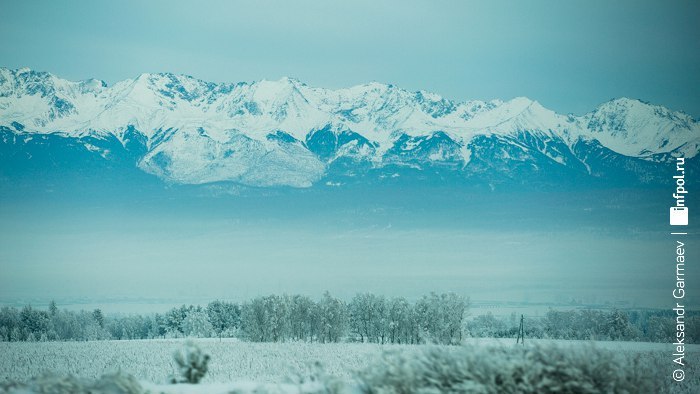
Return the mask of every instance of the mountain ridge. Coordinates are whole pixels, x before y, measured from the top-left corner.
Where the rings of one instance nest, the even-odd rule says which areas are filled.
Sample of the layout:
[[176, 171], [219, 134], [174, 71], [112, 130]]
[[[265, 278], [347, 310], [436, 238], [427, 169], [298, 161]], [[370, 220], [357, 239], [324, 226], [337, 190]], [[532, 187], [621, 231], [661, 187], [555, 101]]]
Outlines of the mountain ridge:
[[[103, 80], [68, 81], [45, 72], [0, 68], [0, 126], [5, 134], [23, 135], [54, 134], [70, 139], [107, 160], [118, 150], [130, 151], [130, 159], [139, 169], [170, 183], [199, 184], [226, 181], [261, 187], [280, 186], [308, 187], [331, 178], [356, 178], [371, 173], [381, 178], [392, 177], [396, 166], [405, 170], [448, 169], [467, 181], [486, 175], [478, 172], [493, 171], [509, 179], [554, 174], [562, 176], [571, 171], [598, 178], [621, 178], [596, 175], [610, 172], [607, 163], [587, 163], [590, 157], [614, 156], [614, 163], [626, 162], [621, 170], [642, 183], [660, 178], [661, 166], [675, 156], [696, 157], [700, 146], [700, 124], [686, 113], [628, 98], [614, 99], [581, 116], [559, 114], [524, 96], [508, 100], [455, 102], [426, 91], [409, 92], [395, 86], [374, 82], [336, 90], [311, 87], [296, 79], [286, 77], [276, 81], [214, 83], [187, 76], [168, 73], [148, 73], [108, 86]], [[15, 158], [7, 172], [24, 167], [16, 157], [24, 148], [15, 147]], [[123, 147], [105, 147], [113, 136]]]

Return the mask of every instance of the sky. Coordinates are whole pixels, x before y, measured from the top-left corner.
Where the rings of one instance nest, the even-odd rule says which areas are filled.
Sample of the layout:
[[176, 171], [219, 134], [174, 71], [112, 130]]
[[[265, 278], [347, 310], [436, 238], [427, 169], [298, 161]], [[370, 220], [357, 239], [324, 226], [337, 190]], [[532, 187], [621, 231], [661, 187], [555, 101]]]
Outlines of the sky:
[[73, 80], [96, 78], [112, 83], [147, 72], [174, 72], [216, 82], [233, 82], [294, 77], [312, 86], [339, 88], [374, 81], [394, 84], [409, 90], [427, 90], [455, 100], [529, 97], [560, 113], [584, 114], [613, 97], [631, 97], [666, 106], [700, 119], [700, 27], [700, 3], [688, 1], [661, 2], [635, 1], [532, 1], [524, 2], [482, 1], [316, 1], [146, 1], [1, 1], [0, 66], [12, 68], [29, 67]]

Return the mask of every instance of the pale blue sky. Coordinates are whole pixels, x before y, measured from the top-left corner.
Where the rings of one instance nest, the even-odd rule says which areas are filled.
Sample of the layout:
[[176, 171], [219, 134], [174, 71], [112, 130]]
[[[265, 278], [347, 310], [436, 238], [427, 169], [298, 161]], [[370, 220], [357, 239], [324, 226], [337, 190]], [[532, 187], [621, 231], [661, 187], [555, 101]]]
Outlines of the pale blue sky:
[[505, 98], [528, 96], [559, 112], [584, 113], [610, 98], [625, 96], [656, 102], [700, 118], [700, 22], [700, 2], [591, 1], [481, 2], [393, 1], [243, 2], [171, 1], [0, 1], [0, 37], [0, 66], [15, 68], [26, 66], [71, 79], [100, 78], [110, 83], [146, 72], [185, 73], [208, 81], [248, 81], [293, 76], [313, 86], [336, 88], [371, 81], [389, 82], [411, 90], [428, 89], [455, 100]]

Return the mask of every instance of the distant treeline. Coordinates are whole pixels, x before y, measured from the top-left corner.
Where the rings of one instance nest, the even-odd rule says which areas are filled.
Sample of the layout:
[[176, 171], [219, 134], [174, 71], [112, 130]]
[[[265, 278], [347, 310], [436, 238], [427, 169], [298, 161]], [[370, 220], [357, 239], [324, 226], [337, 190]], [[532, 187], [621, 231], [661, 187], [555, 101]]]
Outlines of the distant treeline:
[[[105, 316], [100, 309], [78, 312], [59, 309], [52, 301], [47, 311], [26, 306], [21, 309], [6, 307], [0, 308], [0, 341], [73, 341], [115, 339], [119, 340], [184, 337], [233, 337], [256, 342], [302, 341], [313, 342], [359, 342], [413, 344], [429, 343], [458, 344], [466, 337], [515, 337], [520, 323], [519, 316], [497, 317], [489, 313], [468, 319], [469, 300], [453, 293], [440, 294], [432, 293], [412, 302], [400, 297], [389, 298], [368, 293], [357, 294], [348, 304], [326, 292], [319, 301], [303, 295], [273, 295], [256, 298], [241, 304], [215, 300], [205, 307], [189, 305], [174, 308], [163, 314], [119, 316]], [[541, 317], [526, 317], [524, 323], [525, 336], [530, 338], [620, 340], [670, 342], [676, 337], [675, 314], [659, 311], [590, 310], [550, 311]], [[686, 342], [697, 343], [700, 338], [700, 315], [686, 315]]]
[[[565, 311], [550, 310], [541, 317], [525, 317], [524, 322], [525, 337], [547, 339], [634, 341], [661, 342], [674, 342], [676, 338], [676, 314], [671, 310], [666, 311], [654, 310], [612, 310], [581, 309]], [[515, 338], [518, 332], [520, 315], [513, 314], [506, 317], [497, 317], [490, 313], [475, 317], [466, 323], [470, 336], [477, 337]], [[686, 343], [700, 343], [700, 314], [693, 311], [686, 311], [684, 328]]]

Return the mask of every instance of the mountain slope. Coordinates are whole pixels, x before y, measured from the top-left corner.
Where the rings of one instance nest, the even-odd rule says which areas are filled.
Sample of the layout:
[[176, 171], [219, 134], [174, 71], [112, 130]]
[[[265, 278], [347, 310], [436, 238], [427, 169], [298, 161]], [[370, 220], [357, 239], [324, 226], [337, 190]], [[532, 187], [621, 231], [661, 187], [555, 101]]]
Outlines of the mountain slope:
[[[674, 156], [695, 157], [700, 149], [700, 124], [686, 114], [626, 98], [613, 100], [582, 116], [560, 115], [529, 99], [454, 102], [428, 92], [408, 92], [392, 85], [373, 83], [337, 90], [314, 88], [294, 79], [218, 85], [187, 76], [168, 74], [146, 74], [110, 85], [95, 79], [72, 83], [42, 71], [0, 69], [0, 125], [2, 129], [2, 176], [6, 178], [55, 162], [51, 157], [62, 156], [58, 168], [89, 166], [138, 169], [173, 184], [203, 184], [224, 181], [259, 187], [281, 186], [306, 187], [320, 183], [365, 182], [419, 175], [423, 179], [439, 173], [435, 179], [469, 183], [542, 182], [553, 184], [567, 179], [652, 184], [665, 178], [669, 162]], [[76, 159], [86, 155], [91, 159]]]

